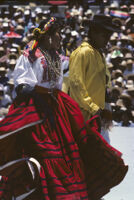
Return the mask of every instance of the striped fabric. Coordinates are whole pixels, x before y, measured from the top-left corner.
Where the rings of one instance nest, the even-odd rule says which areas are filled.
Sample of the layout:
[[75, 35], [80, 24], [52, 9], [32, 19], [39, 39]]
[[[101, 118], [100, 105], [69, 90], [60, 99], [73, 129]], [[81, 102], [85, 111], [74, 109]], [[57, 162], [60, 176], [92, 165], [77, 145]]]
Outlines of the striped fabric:
[[122, 11], [118, 10], [111, 10], [110, 13], [111, 16], [114, 17], [126, 19], [131, 15], [127, 12]]
[[[0, 136], [3, 136], [0, 141], [0, 150], [1, 154], [0, 159], [0, 165], [4, 165], [6, 162], [23, 157], [33, 157], [41, 164], [40, 180], [36, 187], [38, 188], [29, 196], [24, 199], [31, 200], [62, 200], [60, 199], [69, 200], [96, 200], [100, 198], [110, 190], [110, 188], [120, 183], [125, 176], [128, 168], [124, 163], [120, 156], [120, 152], [109, 145], [107, 143], [98, 132], [98, 126], [97, 128], [96, 118], [88, 121], [84, 125], [83, 117], [76, 102], [70, 98], [67, 94], [57, 90], [55, 94], [57, 99], [57, 104], [50, 94], [42, 94], [42, 98], [46, 99], [53, 111], [54, 120], [56, 125], [55, 130], [51, 127], [49, 119], [43, 121], [39, 117], [33, 104], [33, 99], [30, 99], [28, 107], [23, 103], [17, 107], [13, 104], [7, 116], [0, 124]], [[9, 177], [3, 177], [1, 184], [0, 191], [1, 196], [7, 200], [11, 199], [11, 196], [18, 193], [20, 189], [20, 180], [16, 174], [16, 179], [13, 180]], [[25, 184], [21, 182], [22, 186], [22, 191], [26, 192]], [[45, 117], [45, 112], [41, 115]], [[10, 132], [10, 136], [6, 134]], [[41, 93], [44, 90], [40, 90]]]

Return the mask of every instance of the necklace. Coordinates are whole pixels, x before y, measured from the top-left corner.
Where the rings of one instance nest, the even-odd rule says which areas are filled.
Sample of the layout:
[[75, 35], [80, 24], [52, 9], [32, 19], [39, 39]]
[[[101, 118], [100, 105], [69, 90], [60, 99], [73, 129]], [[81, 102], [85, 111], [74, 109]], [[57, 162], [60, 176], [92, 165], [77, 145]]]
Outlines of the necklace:
[[40, 50], [43, 54], [46, 60], [48, 67], [48, 73], [50, 80], [50, 84], [51, 88], [54, 88], [59, 79], [61, 75], [61, 62], [59, 57], [57, 53], [56, 52], [53, 60], [52, 57], [47, 51], [45, 51], [39, 47]]

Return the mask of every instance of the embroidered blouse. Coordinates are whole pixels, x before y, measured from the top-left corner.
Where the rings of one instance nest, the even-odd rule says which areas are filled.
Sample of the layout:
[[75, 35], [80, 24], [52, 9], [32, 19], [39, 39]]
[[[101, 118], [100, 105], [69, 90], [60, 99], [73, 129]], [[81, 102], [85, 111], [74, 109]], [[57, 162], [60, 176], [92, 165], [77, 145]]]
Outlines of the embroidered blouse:
[[[41, 49], [37, 49], [35, 53], [35, 57], [32, 61], [32, 58], [30, 58], [29, 49], [30, 48], [26, 49], [25, 49], [23, 53], [19, 58], [17, 61], [14, 71], [14, 79], [15, 87], [19, 85], [20, 84], [28, 84], [34, 87], [36, 85], [42, 86], [43, 87], [50, 88], [52, 87], [50, 77], [48, 73], [49, 69], [48, 71], [49, 64], [48, 66], [47, 61], [44, 55], [40, 50]], [[60, 89], [60, 91], [62, 87], [63, 75], [63, 71], [61, 68], [60, 73], [60, 75], [58, 79], [59, 80], [55, 79], [54, 88]]]

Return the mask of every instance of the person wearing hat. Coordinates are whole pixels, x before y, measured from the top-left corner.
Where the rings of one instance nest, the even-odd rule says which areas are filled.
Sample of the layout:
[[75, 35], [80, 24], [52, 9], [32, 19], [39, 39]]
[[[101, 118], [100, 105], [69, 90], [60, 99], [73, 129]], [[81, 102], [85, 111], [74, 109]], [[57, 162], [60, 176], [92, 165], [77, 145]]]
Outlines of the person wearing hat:
[[7, 94], [6, 95], [5, 88], [1, 83], [0, 85], [0, 108], [4, 107], [7, 108], [8, 108], [9, 105], [11, 105], [12, 101], [11, 97]]
[[125, 88], [128, 89], [128, 88], [132, 88], [134, 85], [134, 81], [132, 80], [126, 80]]
[[120, 51], [118, 47], [116, 48], [117, 47], [113, 48], [113, 49], [110, 53], [110, 61], [113, 65], [113, 69], [116, 70], [118, 69], [118, 67], [122, 61], [123, 57], [123, 55], [121, 51], [121, 49]]
[[122, 100], [124, 105], [127, 109], [127, 110], [131, 111], [133, 106], [132, 105], [132, 98], [129, 94], [124, 91], [124, 93], [123, 91], [120, 97]]
[[113, 71], [113, 78], [117, 79], [119, 77], [123, 77], [123, 74], [121, 70], [117, 69], [118, 70]]
[[0, 84], [3, 84], [5, 86], [7, 83], [9, 79], [8, 80], [7, 74], [7, 70], [4, 66], [0, 66]]
[[13, 59], [17, 59], [18, 57], [16, 53], [12, 52], [10, 54], [9, 52], [8, 58], [9, 60]]
[[122, 87], [121, 89], [118, 85], [114, 85], [110, 90], [110, 94], [111, 100], [112, 103], [116, 103], [116, 102], [119, 98], [122, 92]]
[[21, 25], [17, 25], [15, 30], [16, 32], [17, 33], [23, 36], [24, 34], [24, 27]]
[[115, 85], [116, 85], [121, 88], [125, 87], [124, 86], [124, 77], [120, 76], [116, 79], [115, 80]]
[[10, 59], [8, 63], [7, 76], [9, 79], [14, 77], [14, 70], [16, 63], [16, 59]]
[[70, 89], [70, 95], [79, 105], [84, 116], [85, 121], [96, 114], [97, 114], [102, 110], [104, 111], [105, 107], [106, 93], [107, 86], [109, 83], [108, 77], [106, 71], [107, 71], [105, 59], [103, 53], [103, 48], [105, 48], [113, 32], [116, 32], [120, 30], [112, 23], [112, 17], [101, 14], [95, 14], [93, 19], [89, 21], [88, 42], [84, 42], [71, 54], [70, 59], [69, 69]]
[[129, 74], [125, 76], [126, 80], [133, 80], [134, 82], [134, 74]]
[[123, 76], [124, 76], [124, 73], [127, 67], [127, 63], [124, 59], [119, 63], [118, 67], [119, 68], [117, 69], [121, 71]]
[[6, 86], [4, 87], [5, 91], [6, 94], [9, 95], [12, 101], [15, 99], [16, 95], [14, 87], [14, 79], [12, 78], [10, 78], [9, 81], [8, 81]]
[[126, 62], [126, 69], [124, 71], [124, 75], [126, 76], [130, 74], [134, 74], [134, 63], [133, 59], [127, 59]]

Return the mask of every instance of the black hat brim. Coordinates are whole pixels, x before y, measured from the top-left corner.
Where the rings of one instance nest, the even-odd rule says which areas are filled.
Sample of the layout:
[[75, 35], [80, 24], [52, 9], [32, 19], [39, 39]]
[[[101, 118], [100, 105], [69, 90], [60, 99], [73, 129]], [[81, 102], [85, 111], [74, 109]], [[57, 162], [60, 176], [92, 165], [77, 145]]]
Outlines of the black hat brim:
[[104, 30], [106, 30], [110, 32], [115, 32], [120, 33], [121, 31], [121, 29], [115, 25], [109, 26], [110, 25], [101, 24], [100, 22], [96, 21], [89, 20], [89, 26], [97, 25], [99, 27], [104, 28]]

